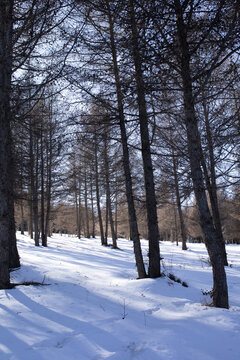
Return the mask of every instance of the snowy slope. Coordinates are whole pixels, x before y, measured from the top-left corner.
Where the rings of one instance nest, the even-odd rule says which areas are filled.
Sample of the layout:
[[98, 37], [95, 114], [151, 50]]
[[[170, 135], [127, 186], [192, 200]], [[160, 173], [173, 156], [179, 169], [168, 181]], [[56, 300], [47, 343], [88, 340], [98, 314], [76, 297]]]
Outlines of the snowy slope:
[[[12, 273], [12, 282], [39, 281], [50, 285], [38, 286], [19, 286], [14, 289], [0, 291], [0, 360], [130, 360], [240, 360], [240, 246], [228, 245], [227, 250], [231, 267], [227, 268], [231, 310], [211, 308], [202, 304], [210, 301], [208, 297], [203, 295], [201, 290], [210, 290], [212, 286], [211, 270], [208, 264], [206, 250], [202, 244], [189, 244], [189, 250], [184, 252], [173, 243], [161, 243], [161, 254], [164, 258], [163, 265], [165, 273], [172, 273], [188, 284], [188, 288], [167, 278], [136, 280], [132, 243], [127, 240], [119, 240], [118, 244], [121, 250], [114, 250], [101, 246], [99, 239], [80, 239], [55, 235], [50, 239], [48, 248], [35, 248], [30, 238], [18, 234], [18, 243], [22, 267]], [[143, 241], [143, 254], [147, 255], [147, 242]]]

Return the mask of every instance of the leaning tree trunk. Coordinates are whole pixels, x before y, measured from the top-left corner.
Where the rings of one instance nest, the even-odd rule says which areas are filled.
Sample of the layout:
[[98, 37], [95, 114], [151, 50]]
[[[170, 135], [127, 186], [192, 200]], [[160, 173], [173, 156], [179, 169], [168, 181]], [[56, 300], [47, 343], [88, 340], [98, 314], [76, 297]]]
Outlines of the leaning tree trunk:
[[179, 0], [174, 0], [175, 5], [177, 28], [180, 51], [182, 84], [183, 88], [185, 123], [187, 134], [188, 151], [190, 162], [191, 173], [198, 211], [200, 216], [200, 222], [213, 271], [213, 306], [224, 308], [229, 308], [227, 282], [226, 277], [221, 249], [208, 204], [205, 189], [203, 175], [201, 167], [201, 145], [199, 141], [199, 133], [196, 115], [195, 113], [191, 74], [190, 69], [190, 58], [184, 21], [183, 18], [181, 4]]
[[124, 114], [122, 93], [121, 89], [119, 72], [117, 60], [117, 56], [115, 43], [114, 38], [114, 29], [113, 25], [112, 16], [109, 5], [108, 0], [107, 2], [108, 14], [110, 34], [111, 48], [113, 65], [117, 98], [119, 121], [120, 128], [121, 134], [121, 139], [123, 155], [123, 163], [125, 179], [126, 194], [128, 207], [129, 224], [130, 234], [130, 238], [133, 242], [134, 252], [136, 264], [137, 269], [139, 278], [145, 278], [147, 276], [143, 260], [138, 228], [137, 220], [134, 202], [133, 188], [132, 183], [132, 179], [130, 167], [129, 152], [127, 140], [127, 136], [125, 122]]
[[145, 86], [142, 69], [142, 62], [139, 47], [138, 33], [135, 16], [134, 4], [133, 0], [128, 0], [130, 17], [132, 37], [132, 48], [135, 70], [135, 74], [138, 108], [139, 112], [140, 132], [141, 140], [144, 177], [146, 200], [148, 230], [149, 244], [149, 269], [148, 273], [149, 277], [154, 278], [161, 276], [160, 267], [159, 232], [157, 214], [157, 206], [153, 170], [150, 145], [148, 123], [147, 106], [145, 96]]
[[222, 229], [221, 220], [219, 211], [217, 191], [216, 177], [215, 166], [215, 160], [213, 146], [212, 136], [207, 107], [204, 91], [203, 92], [203, 101], [204, 115], [206, 131], [207, 145], [210, 162], [210, 177], [208, 174], [206, 163], [203, 154], [202, 150], [202, 164], [206, 183], [209, 196], [214, 224], [220, 243], [221, 248], [225, 266], [228, 266], [227, 256], [224, 238], [223, 236]]

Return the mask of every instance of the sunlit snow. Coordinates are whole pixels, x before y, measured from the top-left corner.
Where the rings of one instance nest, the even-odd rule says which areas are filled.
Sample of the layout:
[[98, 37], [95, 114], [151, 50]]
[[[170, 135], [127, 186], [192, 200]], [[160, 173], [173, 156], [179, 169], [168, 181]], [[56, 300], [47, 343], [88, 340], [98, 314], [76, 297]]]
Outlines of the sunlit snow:
[[[74, 237], [55, 235], [49, 239], [49, 248], [34, 247], [33, 242], [26, 236], [18, 234], [18, 244], [22, 267], [11, 273], [12, 282], [34, 281], [43, 282], [45, 286], [18, 286], [14, 289], [0, 291], [0, 360], [131, 360], [240, 360], [240, 245], [228, 245], [227, 250], [230, 266], [226, 269], [228, 278], [230, 309], [217, 309], [205, 305], [212, 300], [201, 292], [212, 289], [212, 277], [204, 244], [188, 244], [189, 250], [184, 252], [173, 243], [161, 243], [162, 269], [166, 274], [171, 273], [187, 283], [188, 288], [167, 278], [136, 280], [137, 275], [133, 255], [132, 242], [127, 240], [117, 240], [121, 250], [113, 250], [109, 247], [101, 247], [99, 239], [78, 239]], [[147, 262], [147, 241], [142, 241], [144, 258]]]

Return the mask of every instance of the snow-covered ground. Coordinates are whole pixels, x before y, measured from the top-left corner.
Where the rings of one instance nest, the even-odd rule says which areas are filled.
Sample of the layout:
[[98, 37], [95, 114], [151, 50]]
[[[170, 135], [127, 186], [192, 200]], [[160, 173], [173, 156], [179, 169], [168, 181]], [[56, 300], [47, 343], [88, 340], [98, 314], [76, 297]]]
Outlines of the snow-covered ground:
[[[201, 292], [210, 290], [212, 286], [211, 269], [208, 264], [206, 250], [202, 244], [188, 244], [189, 250], [184, 252], [173, 243], [161, 243], [161, 254], [164, 258], [163, 267], [165, 273], [172, 273], [190, 286], [186, 287], [167, 278], [136, 280], [132, 243], [127, 240], [118, 240], [120, 251], [100, 246], [100, 240], [75, 238], [55, 235], [49, 240], [49, 248], [36, 248], [28, 237], [18, 234], [18, 243], [22, 266], [19, 270], [12, 272], [12, 282], [34, 281], [43, 282], [50, 285], [40, 286], [18, 286], [12, 290], [0, 290], [0, 360], [130, 360], [240, 360], [240, 246], [228, 244], [227, 249], [230, 265], [227, 270], [230, 301], [230, 309], [217, 309], [204, 305], [211, 300]], [[142, 241], [144, 257], [147, 253], [147, 241]]]

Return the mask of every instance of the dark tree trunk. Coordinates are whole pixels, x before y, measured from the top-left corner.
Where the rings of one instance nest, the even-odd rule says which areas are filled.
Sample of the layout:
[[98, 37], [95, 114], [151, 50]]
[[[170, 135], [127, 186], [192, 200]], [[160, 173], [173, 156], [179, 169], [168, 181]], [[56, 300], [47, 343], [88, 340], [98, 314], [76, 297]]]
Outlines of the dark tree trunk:
[[174, 180], [175, 190], [177, 206], [180, 224], [181, 233], [182, 243], [182, 250], [187, 250], [186, 241], [186, 230], [184, 221], [183, 216], [181, 204], [181, 199], [180, 195], [178, 178], [177, 169], [177, 162], [173, 146], [172, 147], [172, 158], [173, 162]]
[[146, 200], [149, 246], [149, 269], [148, 273], [149, 277], [154, 278], [161, 276], [160, 269], [160, 265], [159, 234], [157, 214], [156, 200], [154, 179], [149, 137], [148, 122], [147, 107], [145, 97], [145, 84], [143, 79], [141, 55], [139, 49], [137, 25], [136, 25], [134, 4], [133, 0], [128, 0], [132, 35], [132, 48], [135, 71], [135, 75], [137, 90], [137, 97], [139, 114], [140, 130], [144, 176]]
[[21, 198], [20, 204], [21, 220], [20, 228], [21, 230], [21, 235], [24, 235], [24, 206], [23, 201]]
[[96, 131], [95, 129], [94, 140], [94, 146], [95, 164], [95, 177], [96, 195], [97, 204], [98, 216], [99, 226], [100, 230], [101, 244], [104, 245], [105, 245], [104, 233], [103, 226], [102, 218], [100, 201], [99, 182], [99, 178], [98, 161], [98, 157], [97, 142], [96, 135]]
[[10, 119], [11, 121], [10, 106], [11, 76], [12, 52], [12, 30], [13, 0], [2, 0], [0, 4], [0, 175], [1, 173], [0, 180], [0, 289], [8, 288], [10, 285], [9, 266], [11, 266], [13, 253], [12, 252], [14, 243], [16, 244], [14, 220], [13, 189], [12, 176], [13, 176], [11, 163], [12, 159], [11, 154], [11, 140]]
[[20, 180], [20, 207], [21, 221], [20, 225], [21, 235], [24, 235], [24, 200], [23, 181], [23, 150], [21, 145], [20, 148], [20, 154], [21, 152], [20, 159], [21, 163]]
[[77, 232], [79, 240], [81, 238], [82, 226], [82, 216], [81, 199], [81, 190], [82, 184], [81, 175], [79, 172], [78, 177], [78, 227]]
[[[108, 211], [108, 215], [110, 226], [112, 238], [112, 246], [115, 250], [117, 248], [117, 244], [116, 237], [114, 229], [114, 225], [112, 211], [111, 191], [110, 188], [110, 175], [109, 164], [107, 140], [108, 136], [108, 131], [107, 126], [109, 125], [105, 125], [104, 148], [104, 158], [105, 172], [106, 192], [106, 200], [107, 198], [106, 204]], [[107, 224], [107, 219], [106, 222]]]
[[181, 71], [184, 101], [185, 123], [187, 132], [188, 150], [190, 162], [191, 173], [198, 211], [199, 211], [201, 227], [203, 232], [213, 271], [213, 306], [224, 308], [229, 308], [228, 297], [228, 292], [227, 283], [222, 254], [220, 244], [210, 211], [208, 205], [205, 189], [203, 175], [201, 167], [201, 145], [199, 139], [199, 133], [195, 111], [192, 87], [192, 82], [190, 68], [190, 58], [188, 46], [185, 26], [182, 13], [182, 6], [179, 0], [174, 0], [177, 20], [177, 32], [179, 42], [181, 65]]
[[[45, 228], [45, 237], [44, 241], [43, 246], [47, 246], [47, 236], [50, 232], [49, 229], [50, 215], [51, 209], [52, 189], [52, 171], [53, 151], [53, 144], [52, 133], [53, 131], [51, 122], [50, 121], [48, 132], [49, 138], [47, 142], [46, 151], [46, 157], [47, 155], [46, 161], [47, 165], [46, 172], [47, 177], [46, 188], [46, 207]], [[52, 115], [50, 111], [50, 116]]]
[[73, 183], [74, 197], [75, 205], [76, 223], [77, 235], [80, 240], [79, 227], [79, 214], [78, 197], [78, 192], [77, 181], [77, 177], [76, 162], [74, 157], [73, 162]]
[[109, 216], [109, 212], [108, 197], [106, 193], [106, 204], [105, 219], [105, 230], [104, 241], [104, 245], [106, 245], [107, 247], [108, 243], [108, 224]]
[[107, 1], [108, 9], [108, 14], [110, 30], [110, 35], [112, 56], [116, 88], [118, 106], [119, 122], [120, 126], [122, 147], [123, 155], [123, 163], [125, 179], [126, 195], [127, 196], [128, 212], [130, 228], [130, 237], [133, 241], [135, 260], [139, 278], [144, 278], [147, 276], [144, 264], [143, 259], [139, 234], [134, 201], [132, 181], [129, 156], [129, 151], [127, 141], [127, 137], [124, 114], [123, 105], [122, 94], [118, 67], [117, 58], [116, 48], [114, 38], [114, 30], [112, 18], [108, 2]]
[[[31, 186], [29, 186], [28, 203], [28, 233], [31, 239], [33, 239], [33, 218], [32, 201], [32, 195]], [[31, 175], [30, 176], [31, 178]]]
[[114, 225], [114, 229], [116, 236], [117, 239], [118, 237], [118, 204], [117, 189], [114, 191], [116, 191], [115, 200], [115, 212]]
[[95, 238], [95, 220], [94, 207], [93, 190], [93, 177], [91, 172], [90, 184], [90, 188], [91, 202], [91, 212], [92, 228], [92, 237]]
[[33, 171], [32, 174], [32, 178], [33, 176], [32, 183], [33, 187], [32, 191], [33, 195], [33, 214], [34, 232], [34, 236], [35, 246], [39, 246], [39, 231], [38, 220], [39, 222], [38, 215], [38, 183], [39, 163], [38, 165], [39, 147], [38, 140], [36, 137], [35, 150], [35, 157], [33, 154], [33, 160], [35, 171], [35, 175]]
[[84, 179], [84, 191], [85, 209], [85, 224], [86, 226], [85, 231], [86, 229], [85, 237], [90, 238], [89, 227], [89, 221], [88, 204], [88, 199], [87, 182], [87, 170], [86, 165], [87, 167], [86, 161], [85, 159]]
[[[13, 193], [12, 193], [9, 200], [10, 206], [9, 205], [10, 210], [9, 227], [9, 267], [12, 268], [16, 268], [20, 267], [20, 259], [17, 248], [16, 235], [15, 221], [14, 212], [14, 204]], [[10, 174], [13, 174], [10, 170]], [[13, 183], [12, 185], [12, 190], [13, 188]], [[13, 179], [13, 175], [12, 176]]]
[[211, 205], [212, 213], [214, 224], [218, 237], [222, 251], [222, 255], [224, 260], [224, 265], [228, 265], [225, 243], [223, 236], [220, 216], [218, 203], [217, 190], [216, 178], [215, 165], [215, 160], [213, 147], [212, 136], [207, 107], [204, 92], [203, 93], [203, 99], [204, 115], [207, 139], [208, 146], [208, 150], [210, 162], [210, 177], [209, 177], [207, 168], [205, 160], [202, 151], [202, 164], [204, 172], [205, 180], [207, 187], [208, 192]]
[[40, 158], [41, 164], [40, 168], [41, 174], [41, 234], [42, 246], [47, 246], [46, 236], [47, 237], [45, 230], [45, 182], [44, 175], [45, 177], [44, 168], [44, 158], [43, 139], [43, 125], [41, 122], [40, 139], [40, 144], [41, 160]]

